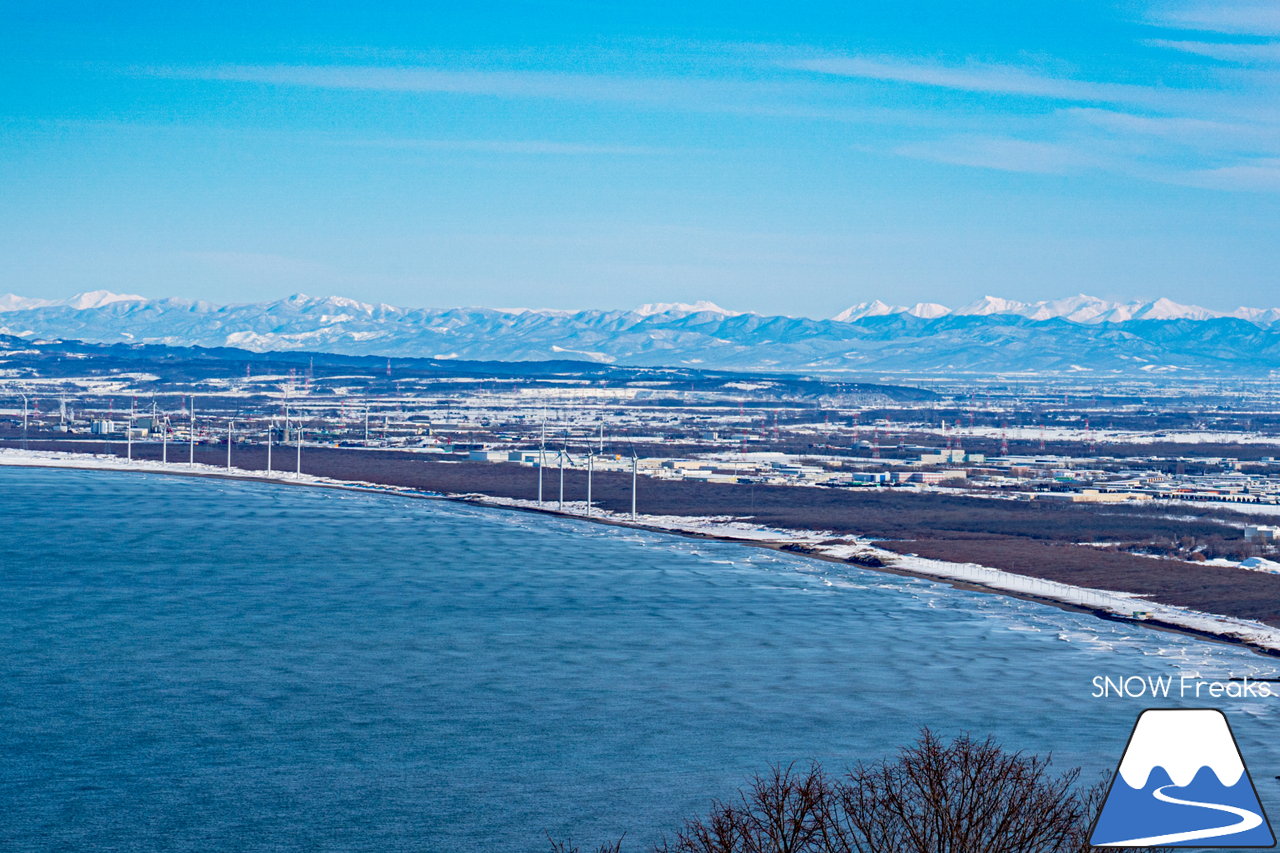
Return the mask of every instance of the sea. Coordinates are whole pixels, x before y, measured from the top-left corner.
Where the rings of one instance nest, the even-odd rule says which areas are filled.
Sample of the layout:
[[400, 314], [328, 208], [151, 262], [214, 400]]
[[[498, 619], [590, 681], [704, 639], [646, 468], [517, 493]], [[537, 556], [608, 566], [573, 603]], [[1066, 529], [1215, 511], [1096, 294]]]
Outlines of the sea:
[[1055, 608], [761, 548], [407, 496], [209, 478], [30, 468], [1, 468], [0, 493], [0, 850], [14, 851], [547, 851], [549, 837], [587, 846], [625, 835], [624, 850], [640, 851], [772, 765], [819, 761], [831, 771], [893, 755], [927, 726], [944, 735], [992, 736], [1008, 749], [1051, 755], [1055, 769], [1079, 768], [1089, 782], [1112, 774], [1139, 712], [1148, 707], [1217, 707], [1227, 714], [1264, 806], [1280, 816], [1280, 698], [1095, 697], [1096, 677], [1275, 678], [1280, 662], [1240, 648]]

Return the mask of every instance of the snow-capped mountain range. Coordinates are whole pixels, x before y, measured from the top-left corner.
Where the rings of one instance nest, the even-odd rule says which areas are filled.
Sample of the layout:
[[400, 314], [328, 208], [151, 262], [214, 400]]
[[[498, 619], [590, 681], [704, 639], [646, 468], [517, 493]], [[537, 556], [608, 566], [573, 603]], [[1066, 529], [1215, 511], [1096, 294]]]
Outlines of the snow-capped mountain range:
[[0, 313], [52, 307], [67, 307], [77, 310], [83, 310], [101, 307], [116, 302], [129, 302], [146, 301], [145, 297], [126, 294], [118, 294], [103, 290], [80, 293], [65, 299], [57, 300], [23, 297], [11, 294], [0, 294]]
[[638, 365], [690, 365], [729, 369], [903, 373], [942, 372], [1046, 372], [1263, 374], [1280, 369], [1280, 308], [1243, 308], [1224, 313], [1161, 299], [1150, 302], [1114, 302], [1083, 295], [1037, 303], [987, 297], [956, 309], [930, 302], [905, 307], [879, 301], [855, 305], [828, 320], [734, 312], [709, 302], [647, 304], [631, 310], [557, 310], [510, 308], [405, 308], [338, 297], [293, 296], [269, 302], [229, 305], [177, 299], [155, 299], [97, 291], [58, 300], [0, 296], [0, 333], [31, 339], [76, 339], [94, 342], [242, 348], [252, 350], [312, 350], [347, 354], [497, 360], [567, 359]]
[[1261, 325], [1271, 325], [1280, 320], [1280, 308], [1238, 308], [1228, 312], [1213, 311], [1199, 306], [1181, 304], [1163, 297], [1152, 301], [1116, 302], [1081, 294], [1073, 297], [1033, 302], [1024, 302], [988, 296], [954, 309], [937, 303], [917, 303], [911, 306], [891, 305], [879, 300], [857, 304], [836, 315], [833, 319], [847, 322], [873, 316], [905, 314], [926, 319], [933, 319], [944, 316], [971, 316], [1014, 315], [1036, 320], [1062, 319], [1085, 324], [1126, 322], [1132, 320], [1202, 320], [1224, 317], [1243, 319]]

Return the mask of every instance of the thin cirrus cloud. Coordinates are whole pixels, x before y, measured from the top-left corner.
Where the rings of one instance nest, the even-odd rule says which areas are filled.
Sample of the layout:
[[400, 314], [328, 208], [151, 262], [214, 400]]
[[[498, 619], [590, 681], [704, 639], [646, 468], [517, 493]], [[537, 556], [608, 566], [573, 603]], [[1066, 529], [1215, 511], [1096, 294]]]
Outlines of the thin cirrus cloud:
[[1280, 151], [1280, 126], [1261, 124], [1240, 124], [1184, 117], [1147, 115], [1091, 108], [1066, 108], [1045, 119], [1056, 124], [1036, 138], [1001, 135], [961, 134], [899, 144], [891, 152], [899, 156], [945, 164], [1017, 173], [1054, 176], [1104, 172], [1140, 180], [1226, 191], [1274, 192], [1280, 189], [1280, 156], [1271, 156]]
[[1280, 156], [1254, 159], [1210, 169], [1190, 170], [1175, 176], [1174, 182], [1203, 188], [1223, 190], [1253, 192], [1280, 192]]
[[1157, 90], [1140, 85], [1095, 82], [1039, 73], [1011, 65], [969, 63], [952, 65], [904, 60], [895, 58], [842, 55], [829, 55], [784, 60], [779, 64], [791, 69], [841, 77], [935, 87], [981, 93], [1086, 102], [1146, 104], [1157, 100]]
[[[238, 83], [279, 87], [437, 95], [447, 95], [620, 104], [638, 108], [887, 126], [926, 126], [940, 121], [929, 111], [898, 106], [885, 106], [850, 100], [849, 88], [837, 82], [771, 78], [669, 74], [665, 76], [531, 70], [481, 70], [402, 66], [342, 65], [216, 65], [212, 66], [158, 66], [115, 69], [115, 73], [159, 79]], [[707, 72], [724, 72], [724, 65], [708, 61]], [[658, 153], [634, 150], [615, 153]]]
[[1254, 42], [1215, 42], [1153, 39], [1145, 42], [1148, 46], [1158, 47], [1241, 65], [1271, 65], [1280, 64], [1280, 41]]
[[337, 144], [353, 147], [413, 151], [424, 151], [545, 156], [651, 156], [675, 153], [676, 149], [652, 146], [580, 143], [546, 140], [434, 139], [380, 139], [344, 141]]
[[799, 94], [799, 87], [786, 83], [681, 77], [644, 77], [532, 70], [462, 70], [414, 67], [319, 65], [223, 65], [204, 67], [153, 67], [130, 70], [137, 75], [167, 79], [215, 81], [345, 90], [596, 101], [620, 101], [641, 104], [728, 104]]
[[1017, 66], [973, 63], [945, 64], [892, 57], [828, 55], [782, 59], [784, 66], [796, 70], [910, 86], [934, 87], [984, 95], [1021, 98], [1029, 104], [1000, 114], [1000, 124], [1015, 115], [1022, 126], [1018, 134], [993, 125], [992, 132], [962, 132], [895, 144], [890, 151], [899, 156], [960, 166], [1041, 175], [1067, 175], [1091, 171], [1121, 174], [1142, 180], [1192, 185], [1211, 189], [1276, 191], [1274, 154], [1280, 153], [1280, 122], [1265, 96], [1270, 87], [1265, 73], [1255, 69], [1220, 79], [1221, 88], [1094, 82]]
[[1240, 35], [1267, 36], [1280, 35], [1280, 4], [1270, 0], [1215, 0], [1211, 2], [1159, 3], [1148, 11], [1146, 22], [1162, 27]]
[[1098, 165], [1098, 158], [1070, 144], [993, 136], [966, 135], [929, 141], [908, 143], [897, 147], [893, 152], [901, 156], [947, 164], [1032, 174], [1065, 174]]
[[1064, 110], [1062, 114], [1091, 126], [1117, 134], [1163, 139], [1189, 146], [1208, 145], [1221, 148], [1268, 146], [1280, 149], [1280, 126], [1273, 123], [1249, 123], [1181, 116], [1146, 115], [1087, 107], [1077, 107]]
[[[132, 69], [145, 76], [291, 87], [622, 103], [651, 108], [754, 112], [781, 117], [816, 115], [889, 128], [880, 144], [868, 138], [863, 148], [903, 157], [969, 167], [1054, 176], [1097, 170], [1232, 190], [1252, 181], [1272, 188], [1270, 157], [1280, 152], [1274, 120], [1259, 97], [1261, 68], [1239, 71], [1253, 76], [1233, 90], [1093, 81], [1045, 71], [1041, 67], [968, 62], [946, 64], [903, 57], [820, 53], [798, 47], [775, 49], [762, 65], [780, 73], [773, 77], [608, 74], [524, 69], [487, 70], [357, 65], [231, 65]], [[345, 143], [408, 150], [544, 156], [655, 155], [665, 151], [642, 146], [517, 138], [512, 140], [466, 139], [387, 140]], [[883, 115], [863, 115], [869, 110], [885, 110], [864, 97], [867, 81], [907, 87], [934, 87], [1026, 102], [997, 112], [998, 126], [988, 114], [896, 104]], [[1192, 43], [1148, 44], [1152, 47], [1190, 50]], [[932, 138], [902, 139], [917, 135], [931, 124]], [[929, 122], [912, 115], [924, 111]]]

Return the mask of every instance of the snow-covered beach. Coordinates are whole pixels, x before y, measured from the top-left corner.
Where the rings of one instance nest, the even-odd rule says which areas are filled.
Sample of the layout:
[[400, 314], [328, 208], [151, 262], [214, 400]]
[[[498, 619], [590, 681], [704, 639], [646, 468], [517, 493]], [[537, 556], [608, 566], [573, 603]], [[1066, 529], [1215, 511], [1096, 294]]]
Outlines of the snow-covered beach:
[[[174, 446], [174, 462], [164, 463], [151, 460], [123, 460], [117, 456], [0, 448], [0, 466], [80, 469], [238, 479], [462, 501], [488, 507], [549, 513], [609, 524], [786, 550], [829, 561], [851, 563], [868, 570], [904, 574], [1090, 612], [1102, 616], [1244, 645], [1261, 653], [1280, 655], [1280, 629], [1257, 622], [1158, 603], [1129, 593], [1070, 585], [969, 563], [954, 563], [895, 553], [875, 547], [873, 539], [816, 531], [799, 531], [765, 527], [734, 518], [636, 514], [634, 519], [628, 514], [605, 511], [582, 502], [531, 501], [476, 494], [443, 494], [405, 487], [319, 477], [290, 470], [247, 470], [184, 461], [182, 448]], [[283, 453], [280, 461], [287, 465], [293, 458]]]

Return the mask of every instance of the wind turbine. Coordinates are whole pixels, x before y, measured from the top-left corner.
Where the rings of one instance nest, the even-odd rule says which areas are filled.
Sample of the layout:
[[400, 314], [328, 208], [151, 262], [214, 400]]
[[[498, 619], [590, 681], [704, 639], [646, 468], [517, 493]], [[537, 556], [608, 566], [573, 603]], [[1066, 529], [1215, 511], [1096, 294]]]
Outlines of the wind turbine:
[[231, 471], [232, 467], [232, 457], [233, 429], [233, 419], [229, 418], [227, 426], [227, 457], [226, 466], [228, 471]]
[[567, 448], [568, 434], [566, 430], [564, 436], [563, 443], [559, 453], [559, 494], [557, 510], [562, 512], [564, 507], [564, 490], [565, 462], [568, 455]]
[[545, 441], [546, 419], [546, 407], [544, 407], [540, 431], [539, 461], [538, 470], [538, 504], [540, 507], [543, 503], [543, 470], [545, 466]]
[[634, 521], [637, 517], [637, 491], [638, 469], [638, 458], [633, 443], [631, 446], [632, 468], [632, 489], [631, 512], [631, 519]]
[[272, 443], [274, 427], [274, 418], [270, 418], [268, 423], [268, 427], [266, 439], [266, 472], [269, 477], [272, 472]]
[[[597, 453], [592, 450], [589, 441], [587, 457], [588, 464], [586, 514], [589, 516], [593, 514], [593, 477], [594, 463]], [[603, 420], [601, 420], [600, 427], [599, 455], [603, 455], [604, 441], [604, 437]]]
[[592, 494], [594, 461], [595, 455], [588, 444], [587, 463], [588, 463], [587, 478], [586, 514], [589, 516], [593, 514], [593, 498]]
[[191, 468], [195, 466], [194, 452], [195, 444], [195, 420], [194, 393], [190, 398], [190, 406], [189, 413], [190, 417], [189, 430], [189, 464]]
[[135, 417], [136, 400], [131, 398], [131, 406], [126, 431], [127, 455], [127, 460], [132, 462], [132, 436]]
[[28, 398], [26, 394], [19, 392], [23, 400], [23, 448], [24, 450], [28, 449]]

